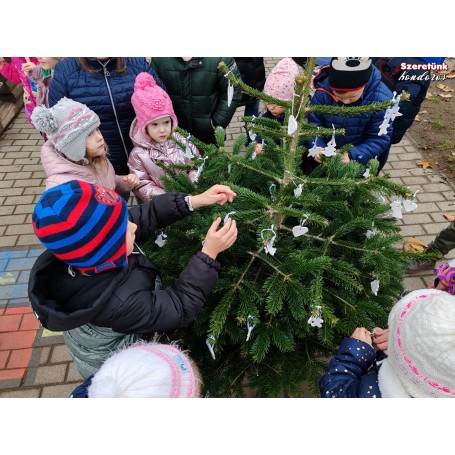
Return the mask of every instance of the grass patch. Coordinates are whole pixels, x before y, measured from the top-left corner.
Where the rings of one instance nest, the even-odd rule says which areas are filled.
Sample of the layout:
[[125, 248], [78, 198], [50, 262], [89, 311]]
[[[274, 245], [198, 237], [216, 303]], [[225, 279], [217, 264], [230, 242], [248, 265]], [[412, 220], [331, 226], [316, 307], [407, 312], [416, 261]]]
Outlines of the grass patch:
[[430, 102], [436, 103], [440, 103], [441, 101], [441, 99], [439, 97], [435, 96], [429, 96], [431, 97], [427, 97], [426, 100], [428, 100]]
[[439, 129], [444, 129], [445, 127], [445, 125], [443, 121], [439, 119], [435, 119], [430, 122], [432, 128]]
[[448, 150], [455, 149], [455, 142], [449, 139], [445, 139], [440, 145], [440, 149], [441, 148], [444, 150]]

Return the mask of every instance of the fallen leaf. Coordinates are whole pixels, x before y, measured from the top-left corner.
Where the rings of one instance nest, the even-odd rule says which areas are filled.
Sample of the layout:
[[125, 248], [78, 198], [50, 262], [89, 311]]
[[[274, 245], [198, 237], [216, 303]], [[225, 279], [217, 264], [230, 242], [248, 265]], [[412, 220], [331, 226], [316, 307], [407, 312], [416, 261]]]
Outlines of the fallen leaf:
[[438, 95], [443, 98], [446, 99], [452, 98], [454, 96], [450, 94], [445, 94], [439, 93]]
[[455, 214], [449, 213], [447, 212], [443, 214], [446, 219], [450, 222], [453, 222], [451, 221], [455, 220]]
[[455, 70], [441, 70], [436, 72], [438, 73], [436, 74], [443, 76], [446, 78], [450, 79], [455, 78]]
[[428, 114], [428, 111], [424, 110], [422, 110], [418, 113], [421, 114]]
[[418, 166], [423, 168], [424, 169], [431, 168], [432, 170], [435, 166], [435, 163], [431, 162], [427, 160], [419, 160], [417, 163]]
[[420, 122], [421, 120], [418, 114], [417, 116], [416, 114], [415, 121]]
[[426, 98], [430, 98], [434, 96], [433, 95], [431, 92], [427, 92], [426, 97]]
[[413, 237], [406, 239], [403, 243], [403, 247], [404, 251], [419, 252], [420, 252], [424, 251], [427, 247], [427, 245], [418, 239]]
[[454, 92], [455, 90], [450, 88], [446, 86], [446, 87], [443, 88], [442, 91], [447, 92]]
[[437, 83], [439, 84], [436, 84], [436, 87], [439, 89], [443, 89], [447, 86], [441, 83]]

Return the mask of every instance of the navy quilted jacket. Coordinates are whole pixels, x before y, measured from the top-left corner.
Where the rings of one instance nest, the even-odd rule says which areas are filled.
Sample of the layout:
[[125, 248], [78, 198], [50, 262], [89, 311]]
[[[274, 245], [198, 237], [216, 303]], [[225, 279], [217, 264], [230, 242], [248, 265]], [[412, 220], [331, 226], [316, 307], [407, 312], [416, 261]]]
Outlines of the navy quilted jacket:
[[[164, 88], [157, 75], [144, 58], [128, 57], [126, 73], [118, 74], [115, 69], [116, 65], [115, 58], [110, 59], [106, 67], [107, 72], [101, 71], [94, 73], [87, 72], [81, 67], [77, 58], [69, 58], [58, 63], [49, 90], [49, 106], [55, 105], [61, 98], [66, 97], [85, 104], [99, 115], [101, 123], [100, 129], [109, 148], [109, 158], [117, 175], [125, 175], [130, 174], [127, 165], [128, 156], [133, 147], [129, 135], [130, 127], [135, 115], [131, 102], [136, 76], [142, 72], [148, 72], [154, 77], [158, 84]], [[102, 69], [101, 63], [93, 59], [89, 64], [96, 69]], [[112, 95], [112, 102], [109, 92], [109, 88]]]
[[[344, 338], [336, 355], [331, 359], [327, 373], [321, 378], [319, 382], [321, 398], [381, 398], [381, 393], [378, 384], [378, 367], [376, 364], [376, 353], [373, 347], [367, 343], [353, 338]], [[379, 352], [377, 356], [383, 356], [383, 352]]]
[[[354, 116], [346, 116], [309, 113], [307, 122], [331, 129], [333, 124], [335, 128], [342, 128], [346, 130], [345, 135], [336, 135], [337, 149], [346, 144], [350, 144], [354, 146], [349, 153], [351, 158], [365, 165], [370, 159], [377, 158], [380, 162], [380, 169], [386, 163], [390, 146], [392, 127], [388, 127], [386, 135], [378, 136], [379, 128], [384, 118], [385, 110]], [[372, 74], [364, 90], [361, 98], [348, 106], [356, 106], [368, 105], [374, 102], [382, 102], [392, 99], [392, 93], [381, 80], [381, 74], [374, 66]], [[322, 68], [313, 81], [315, 92], [310, 102], [314, 105], [323, 105], [344, 106], [344, 104], [335, 100], [333, 93], [328, 84], [328, 66]], [[325, 148], [330, 137], [318, 138], [317, 145]], [[309, 148], [313, 147], [313, 141], [309, 141]]]

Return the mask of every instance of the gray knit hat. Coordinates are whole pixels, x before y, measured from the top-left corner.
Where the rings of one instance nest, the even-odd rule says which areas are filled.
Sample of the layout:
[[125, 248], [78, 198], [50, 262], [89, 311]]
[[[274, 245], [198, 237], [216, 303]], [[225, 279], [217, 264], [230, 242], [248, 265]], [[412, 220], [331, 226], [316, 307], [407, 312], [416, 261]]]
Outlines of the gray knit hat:
[[45, 133], [47, 137], [59, 152], [69, 159], [77, 162], [85, 158], [86, 152], [86, 142], [88, 137], [100, 124], [100, 120], [97, 114], [90, 109], [85, 105], [64, 97], [57, 104], [50, 108], [47, 108], [43, 105], [36, 107], [32, 114], [32, 122], [38, 130]]

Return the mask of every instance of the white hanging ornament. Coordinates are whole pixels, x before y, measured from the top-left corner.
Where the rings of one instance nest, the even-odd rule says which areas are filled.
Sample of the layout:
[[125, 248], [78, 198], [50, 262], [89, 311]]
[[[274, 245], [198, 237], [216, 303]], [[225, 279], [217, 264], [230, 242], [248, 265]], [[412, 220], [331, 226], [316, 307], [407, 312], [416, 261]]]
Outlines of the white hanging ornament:
[[336, 155], [336, 149], [335, 132], [335, 128], [333, 124], [332, 123], [333, 131], [331, 140], [327, 143], [327, 145], [322, 152], [322, 154], [328, 157], [330, 157]]
[[232, 173], [231, 172], [232, 167], [230, 163], [228, 165], [228, 174]]
[[380, 191], [374, 191], [371, 193], [375, 196], [379, 203], [384, 204], [386, 201], [385, 197], [383, 195]]
[[371, 282], [370, 283], [371, 290], [374, 295], [377, 296], [380, 284], [380, 281], [377, 279]]
[[370, 176], [370, 168], [368, 167], [363, 174], [364, 179], [365, 178], [369, 178]]
[[296, 131], [298, 126], [297, 122], [293, 114], [289, 117], [287, 133], [289, 135], [287, 136], [292, 136]]
[[255, 151], [254, 150], [251, 156], [251, 159], [254, 160], [256, 159], [257, 155]]
[[230, 217], [230, 215], [232, 215], [236, 213], [235, 211], [232, 211], [230, 212], [225, 216], [223, 221], [223, 225], [226, 224], [226, 223]]
[[305, 216], [301, 221], [299, 225], [293, 227], [292, 230], [294, 237], [298, 237], [306, 234], [309, 230], [304, 224], [308, 218], [308, 217], [306, 214]]
[[387, 134], [387, 130], [389, 126], [389, 122], [387, 118], [384, 118], [384, 119], [379, 128], [378, 136], [386, 135]]
[[321, 317], [321, 313], [322, 307], [320, 306], [316, 306], [314, 312], [310, 317], [307, 322], [313, 327], [323, 328], [322, 327], [323, 320]]
[[161, 232], [157, 237], [155, 241], [155, 242], [160, 248], [163, 247], [166, 243], [167, 235], [163, 232]]
[[416, 194], [421, 190], [417, 190], [413, 195], [413, 198], [410, 200], [407, 199], [403, 201], [403, 207], [406, 212], [411, 212], [417, 208], [418, 207], [415, 201]]
[[402, 219], [401, 201], [399, 200], [395, 200], [397, 201], [393, 201], [390, 205], [390, 207], [392, 211], [392, 215], [393, 217], [398, 219]]
[[216, 359], [214, 349], [213, 350], [216, 341], [215, 337], [212, 335], [210, 335], [206, 340], [206, 344], [212, 357], [214, 360]]
[[252, 142], [256, 140], [256, 134], [250, 130], [248, 132], [249, 137]]
[[322, 147], [317, 146], [317, 138], [315, 138], [314, 141], [312, 148], [311, 147], [308, 151], [308, 155], [309, 157], [313, 157], [315, 156], [321, 151]]
[[208, 158], [209, 157], [204, 157], [203, 159], [203, 163], [198, 167], [197, 172], [195, 178], [195, 182], [198, 182], [198, 180], [203, 170], [205, 163], [205, 162]]
[[[270, 229], [263, 229], [261, 232], [261, 239], [266, 242], [264, 246], [264, 249], [265, 253], [269, 254], [273, 257], [277, 250], [273, 245], [276, 238], [276, 234], [274, 230], [274, 225], [272, 224]], [[271, 239], [267, 241], [265, 241], [264, 236], [264, 232], [267, 232], [265, 231], [270, 231], [274, 234], [273, 235]]]
[[229, 79], [228, 80], [227, 97], [227, 103], [229, 108], [231, 105], [234, 93], [234, 88]]
[[248, 315], [247, 318], [247, 330], [248, 330], [247, 334], [246, 341], [249, 341], [252, 330], [255, 328], [254, 319], [254, 318], [252, 315]]
[[191, 135], [189, 134], [185, 139], [185, 152], [184, 156], [189, 159], [193, 158], [194, 156], [192, 153], [189, 142]]
[[303, 183], [302, 183], [298, 185], [297, 188], [294, 189], [294, 195], [295, 197], [299, 197], [302, 193], [303, 185]]

